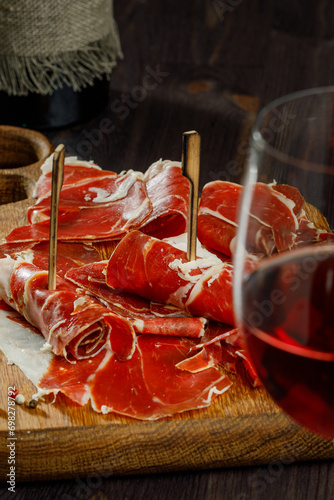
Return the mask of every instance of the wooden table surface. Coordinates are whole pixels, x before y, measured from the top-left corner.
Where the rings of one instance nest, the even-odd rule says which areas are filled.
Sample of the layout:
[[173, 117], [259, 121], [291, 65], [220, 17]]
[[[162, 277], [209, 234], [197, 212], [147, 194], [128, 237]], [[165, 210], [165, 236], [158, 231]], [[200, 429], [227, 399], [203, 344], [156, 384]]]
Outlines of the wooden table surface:
[[[165, 2], [154, 0], [129, 0], [125, 2], [115, 0], [114, 11], [119, 28], [124, 58], [111, 74], [109, 102], [105, 110], [88, 122], [58, 130], [43, 131], [54, 145], [64, 142], [68, 153], [94, 160], [104, 168], [119, 172], [126, 169], [144, 170], [158, 158], [180, 159], [183, 131], [195, 129], [202, 135], [201, 184], [216, 179], [239, 180], [247, 152], [247, 138], [258, 108], [277, 97], [304, 88], [334, 84], [334, 4], [332, 0], [217, 0], [171, 0]], [[93, 475], [68, 481], [18, 484], [14, 496], [3, 483], [0, 487], [0, 499], [15, 498], [22, 500], [62, 499], [101, 500], [110, 499], [125, 500], [158, 499], [258, 500], [262, 499], [321, 500], [334, 498], [334, 461], [322, 461], [310, 463], [285, 463], [277, 461], [263, 466], [123, 477], [105, 477]]]

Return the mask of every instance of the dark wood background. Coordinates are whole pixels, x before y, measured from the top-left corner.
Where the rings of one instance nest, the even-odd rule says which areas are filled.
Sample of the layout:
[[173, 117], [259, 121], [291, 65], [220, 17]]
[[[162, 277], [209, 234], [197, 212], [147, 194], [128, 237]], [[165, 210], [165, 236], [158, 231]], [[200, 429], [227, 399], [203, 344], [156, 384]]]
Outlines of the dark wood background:
[[[247, 138], [258, 108], [277, 97], [304, 88], [334, 84], [334, 0], [127, 0], [115, 0], [114, 11], [119, 28], [124, 58], [113, 71], [110, 83], [108, 104], [104, 110], [87, 122], [45, 133], [54, 144], [65, 143], [68, 153], [94, 160], [104, 168], [119, 172], [125, 169], [145, 170], [152, 162], [162, 158], [181, 159], [182, 132], [195, 129], [201, 134], [201, 185], [213, 179], [240, 178], [247, 151]], [[176, 473], [130, 477], [88, 477], [58, 483], [17, 484], [15, 498], [19, 500], [41, 499], [122, 500], [142, 499], [215, 500], [231, 499], [314, 500], [332, 499], [334, 495], [334, 465], [332, 461], [313, 463], [272, 463], [261, 467]], [[0, 497], [5, 499], [14, 497], [4, 484], [0, 488]]]

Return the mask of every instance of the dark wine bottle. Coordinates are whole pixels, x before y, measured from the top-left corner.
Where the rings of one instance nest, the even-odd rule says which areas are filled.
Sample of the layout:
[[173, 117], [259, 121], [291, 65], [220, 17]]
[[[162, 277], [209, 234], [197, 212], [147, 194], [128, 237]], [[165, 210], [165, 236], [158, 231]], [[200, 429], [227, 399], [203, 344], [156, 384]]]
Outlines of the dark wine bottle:
[[100, 79], [96, 78], [93, 85], [88, 85], [80, 91], [74, 91], [73, 88], [65, 85], [51, 94], [43, 95], [37, 93], [29, 92], [28, 95], [20, 96], [8, 95], [5, 91], [0, 91], [0, 124], [20, 126], [38, 130], [43, 130], [64, 127], [80, 122], [88, 120], [102, 111], [107, 104], [108, 100], [108, 80], [106, 76]]
[[113, 14], [113, 0], [100, 0], [96, 3], [89, 0], [59, 0], [46, 4], [44, 0], [31, 0], [27, 2], [8, 2], [0, 8], [0, 124], [19, 126], [40, 130], [63, 127], [86, 120], [97, 114], [107, 105], [109, 77], [118, 60], [123, 57], [117, 26]]

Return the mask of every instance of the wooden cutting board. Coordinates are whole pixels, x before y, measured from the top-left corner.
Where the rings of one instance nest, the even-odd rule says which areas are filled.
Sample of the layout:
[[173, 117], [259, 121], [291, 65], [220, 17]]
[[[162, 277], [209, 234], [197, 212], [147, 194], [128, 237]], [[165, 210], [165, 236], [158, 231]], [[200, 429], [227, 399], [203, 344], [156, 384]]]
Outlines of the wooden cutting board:
[[[252, 388], [248, 383], [245, 375], [242, 371], [236, 376], [228, 375], [234, 384], [227, 392], [217, 398], [209, 408], [196, 411], [190, 411], [154, 422], [138, 421], [113, 414], [103, 415], [94, 412], [89, 405], [81, 407], [59, 395], [54, 403], [41, 403], [33, 410], [24, 405], [15, 405], [15, 467], [16, 481], [24, 481], [74, 478], [83, 477], [95, 482], [98, 478], [116, 475], [163, 472], [267, 464], [283, 464], [307, 460], [334, 458], [334, 445], [332, 441], [323, 439], [301, 428], [284, 415], [262, 388]], [[7, 392], [9, 387], [15, 386], [28, 401], [36, 391], [34, 386], [16, 366], [8, 364], [0, 350], [0, 479], [7, 480], [7, 475], [10, 471]], [[6, 235], [12, 228], [25, 223], [25, 212], [32, 199], [24, 200], [0, 206], [0, 237]], [[34, 173], [22, 171], [21, 176], [34, 177]]]

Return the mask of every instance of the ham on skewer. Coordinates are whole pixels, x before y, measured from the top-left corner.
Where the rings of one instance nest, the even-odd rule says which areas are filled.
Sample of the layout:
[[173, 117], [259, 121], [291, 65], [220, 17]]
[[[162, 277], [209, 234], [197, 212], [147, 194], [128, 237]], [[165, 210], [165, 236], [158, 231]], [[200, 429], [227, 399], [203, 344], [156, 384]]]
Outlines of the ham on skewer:
[[[118, 174], [108, 171], [104, 171], [91, 162], [79, 161], [75, 158], [65, 158], [63, 187], [60, 195], [58, 229], [58, 241], [103, 241], [120, 238], [129, 231], [136, 228], [159, 237], [179, 234], [185, 231], [188, 211], [189, 185], [188, 181], [182, 174], [179, 162], [159, 161], [151, 165], [145, 174], [131, 170]], [[28, 209], [27, 214], [28, 225], [14, 229], [6, 238], [7, 243], [48, 241], [50, 210], [52, 166], [52, 154], [41, 168], [43, 173], [37, 183], [36, 190], [37, 199], [35, 204]]]
[[[104, 195], [98, 198], [99, 191], [95, 191], [93, 186], [91, 195], [94, 200], [100, 200], [93, 205], [93, 201], [87, 201], [85, 206], [79, 206], [70, 200], [66, 204], [62, 199], [60, 203], [60, 213], [58, 221], [58, 240], [63, 241], [102, 241], [108, 239], [119, 239], [130, 229], [142, 226], [152, 211], [151, 203], [147, 195], [145, 184], [140, 179], [136, 179], [129, 188], [129, 179], [124, 175], [121, 182], [114, 182], [114, 188], [120, 191], [120, 197], [107, 202], [107, 191], [103, 191]], [[49, 240], [49, 219], [47, 218], [42, 221], [15, 228], [6, 238], [6, 242], [42, 241]], [[128, 189], [125, 193], [122, 189], [125, 184]], [[115, 191], [110, 194], [111, 198]], [[111, 176], [112, 181], [116, 179]]]
[[106, 284], [112, 288], [136, 294], [147, 299], [174, 305], [194, 316], [202, 316], [217, 321], [234, 325], [234, 320], [232, 298], [232, 277], [233, 267], [231, 263], [222, 261], [215, 256], [208, 259], [198, 259], [189, 263], [185, 252], [174, 247], [167, 242], [149, 236], [137, 231], [132, 231], [125, 236], [117, 246], [109, 260], [106, 271]]
[[72, 359], [81, 359], [95, 356], [108, 344], [120, 359], [128, 359], [133, 354], [135, 346], [135, 335], [131, 324], [125, 319], [117, 316], [96, 300], [78, 292], [73, 285], [58, 277], [56, 290], [48, 290], [48, 272], [42, 270], [34, 265], [27, 262], [15, 260], [8, 256], [0, 260], [0, 296], [5, 302], [16, 310], [32, 325], [38, 328], [46, 340], [46, 346], [56, 354]]
[[69, 270], [66, 274], [66, 278], [106, 304], [115, 314], [125, 317], [130, 321], [136, 333], [139, 333], [180, 336], [185, 337], [198, 338], [203, 337], [208, 320], [202, 317], [193, 317], [184, 313], [182, 309], [175, 308], [171, 309], [163, 306], [163, 304], [151, 303], [150, 301], [134, 294], [122, 291], [115, 291], [106, 284], [106, 278], [104, 272], [107, 266], [107, 261], [103, 261], [76, 268]]

